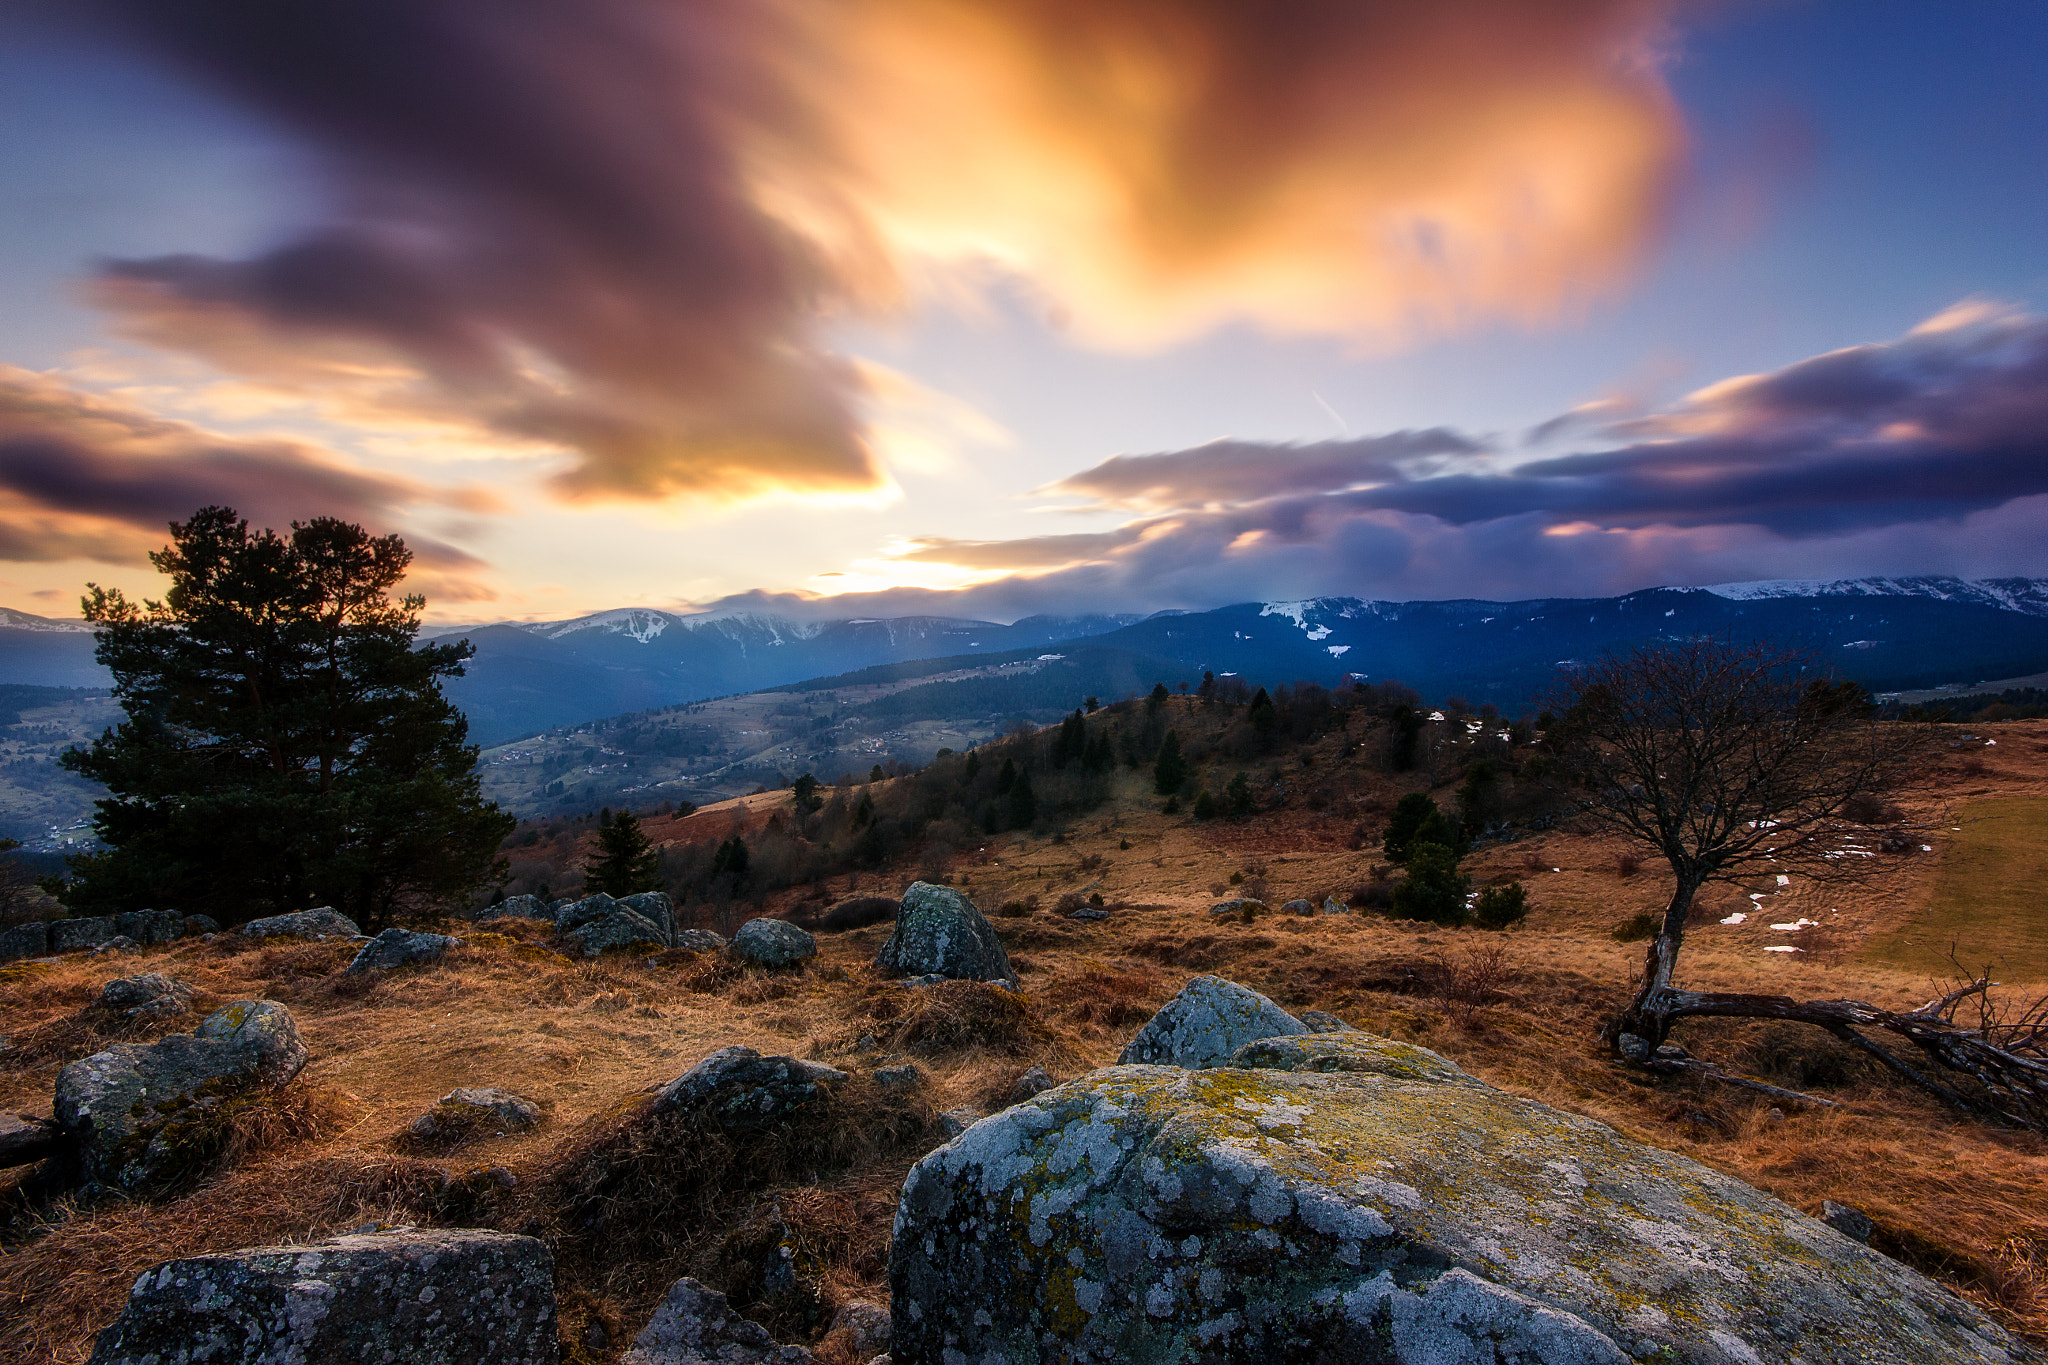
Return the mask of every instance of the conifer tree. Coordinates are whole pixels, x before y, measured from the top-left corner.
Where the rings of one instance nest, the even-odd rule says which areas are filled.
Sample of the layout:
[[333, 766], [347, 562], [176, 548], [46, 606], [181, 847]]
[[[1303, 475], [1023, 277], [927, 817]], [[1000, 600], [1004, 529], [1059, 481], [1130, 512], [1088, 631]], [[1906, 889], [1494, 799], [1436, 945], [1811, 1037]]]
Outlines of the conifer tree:
[[623, 810], [600, 824], [597, 853], [583, 868], [587, 887], [616, 897], [659, 889], [659, 849], [647, 835], [632, 812]]
[[1161, 744], [1155, 764], [1155, 789], [1158, 794], [1169, 796], [1177, 793], [1187, 779], [1188, 769], [1182, 753], [1181, 743], [1176, 730], [1168, 730]]

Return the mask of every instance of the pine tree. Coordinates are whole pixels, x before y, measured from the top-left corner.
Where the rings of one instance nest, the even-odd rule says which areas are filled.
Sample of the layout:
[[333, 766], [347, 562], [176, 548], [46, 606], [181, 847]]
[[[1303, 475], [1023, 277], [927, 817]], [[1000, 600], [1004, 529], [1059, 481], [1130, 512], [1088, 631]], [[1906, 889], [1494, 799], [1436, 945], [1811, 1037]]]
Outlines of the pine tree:
[[642, 829], [636, 816], [631, 811], [621, 811], [599, 826], [597, 854], [583, 865], [587, 887], [616, 897], [659, 889], [659, 849]]
[[1161, 744], [1155, 764], [1155, 789], [1158, 794], [1170, 796], [1177, 793], [1188, 777], [1188, 769], [1182, 753], [1181, 743], [1175, 730], [1168, 730]]
[[415, 646], [422, 597], [391, 598], [412, 557], [402, 540], [327, 517], [292, 526], [290, 536], [252, 531], [230, 508], [210, 507], [171, 527], [172, 544], [150, 558], [172, 583], [162, 602], [131, 603], [120, 592], [89, 585], [83, 614], [100, 628], [95, 657], [110, 670], [127, 720], [61, 764], [109, 788], [95, 815], [103, 851], [72, 858], [59, 896], [75, 911], [102, 913], [153, 906], [205, 913], [232, 924], [263, 914], [329, 903], [367, 928], [477, 895], [499, 877], [498, 847], [515, 822], [483, 799], [465, 721], [440, 690], [475, 651], [469, 644]]
[[1028, 773], [1019, 772], [1008, 793], [1008, 823], [1012, 829], [1028, 829], [1037, 818], [1037, 806]]

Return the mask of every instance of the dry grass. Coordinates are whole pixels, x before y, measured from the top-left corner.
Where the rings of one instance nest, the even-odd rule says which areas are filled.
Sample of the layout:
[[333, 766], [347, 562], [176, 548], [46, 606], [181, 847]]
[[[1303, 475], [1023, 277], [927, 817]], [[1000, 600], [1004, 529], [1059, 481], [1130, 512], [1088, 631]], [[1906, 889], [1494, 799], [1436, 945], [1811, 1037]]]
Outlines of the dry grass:
[[[1211, 886], [1263, 880], [1273, 902], [1372, 883], [1377, 834], [1351, 848], [1360, 817], [1384, 814], [1403, 789], [1361, 768], [1351, 806], [1204, 826], [1160, 815], [1143, 774], [1119, 774], [1118, 804], [1061, 844], [1009, 835], [961, 856], [953, 877], [983, 907], [1019, 906], [996, 924], [1029, 989], [1022, 997], [970, 982], [911, 992], [878, 982], [867, 968], [889, 925], [825, 934], [811, 971], [769, 975], [696, 953], [570, 961], [549, 949], [544, 927], [516, 919], [459, 928], [470, 941], [436, 967], [342, 979], [349, 944], [181, 943], [113, 961], [83, 957], [0, 968], [0, 1011], [16, 1046], [0, 1055], [0, 1109], [45, 1112], [58, 1065], [112, 1035], [79, 1019], [108, 978], [159, 969], [219, 1002], [265, 996], [291, 1005], [314, 1059], [294, 1092], [325, 1108], [247, 1115], [227, 1160], [190, 1191], [146, 1203], [50, 1207], [39, 1230], [16, 1226], [0, 1248], [0, 1359], [78, 1363], [141, 1269], [175, 1255], [326, 1236], [371, 1221], [485, 1225], [544, 1235], [558, 1254], [565, 1359], [592, 1365], [617, 1357], [674, 1275], [693, 1273], [830, 1362], [850, 1361], [846, 1343], [820, 1339], [832, 1308], [854, 1296], [885, 1300], [888, 1229], [903, 1171], [938, 1137], [930, 1115], [963, 1102], [992, 1110], [1032, 1064], [1064, 1077], [1111, 1061], [1143, 1020], [1195, 972], [1216, 972], [1268, 993], [1288, 1009], [1326, 1009], [1363, 1028], [1433, 1047], [1496, 1085], [1591, 1117], [1749, 1181], [1810, 1212], [1834, 1198], [1876, 1218], [1878, 1246], [1953, 1286], [2020, 1330], [2048, 1337], [2048, 1142], [1959, 1121], [1819, 1033], [1787, 1025], [1688, 1022], [1679, 1041], [1734, 1070], [1840, 1101], [1841, 1109], [1772, 1113], [1769, 1101], [1703, 1082], [1649, 1082], [1611, 1066], [1593, 1034], [1625, 995], [1642, 950], [1608, 937], [1618, 922], [1663, 908], [1670, 882], [1653, 862], [1619, 878], [1614, 843], [1564, 829], [1479, 851], [1468, 863], [1477, 883], [1512, 874], [1530, 889], [1530, 919], [1507, 936], [1350, 916], [1210, 922]], [[1941, 836], [1934, 854], [1898, 859], [1899, 876], [1852, 892], [1773, 887], [1760, 905], [1733, 889], [1708, 894], [1689, 934], [1682, 976], [1698, 987], [1915, 1004], [1932, 994], [1929, 974], [1871, 956], [1870, 945], [1918, 923], [1959, 861]], [[717, 1048], [734, 1044], [822, 1059], [856, 1074], [838, 1096], [783, 1133], [744, 1146], [634, 1123], [649, 1091]], [[540, 1102], [550, 1118], [531, 1133], [477, 1136], [458, 1151], [408, 1155], [394, 1145], [414, 1118], [461, 1085], [499, 1085]], [[1972, 782], [1986, 800], [2048, 798], [2048, 723], [2006, 725]], [[1113, 913], [1098, 924], [1057, 919], [1036, 908], [1097, 882]], [[914, 1054], [931, 1078], [921, 1092], [880, 1094], [867, 1069]], [[772, 1285], [764, 1269], [785, 1259], [799, 1270], [793, 1286]], [[1769, 925], [1802, 917], [1822, 923], [1791, 935]], [[1337, 769], [1336, 740], [1316, 770]]]

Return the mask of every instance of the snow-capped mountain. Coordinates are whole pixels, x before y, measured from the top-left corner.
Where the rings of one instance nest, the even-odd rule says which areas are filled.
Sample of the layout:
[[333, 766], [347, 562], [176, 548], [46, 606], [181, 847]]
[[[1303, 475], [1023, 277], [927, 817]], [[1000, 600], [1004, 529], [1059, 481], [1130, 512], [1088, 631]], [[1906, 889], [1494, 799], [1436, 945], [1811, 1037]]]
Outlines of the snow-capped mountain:
[[1773, 580], [1715, 585], [1702, 590], [1731, 601], [1749, 601], [1784, 598], [1849, 597], [1915, 597], [1978, 605], [2048, 617], [2048, 579], [2016, 577], [1970, 580], [1955, 576], [1867, 577], [1830, 580]]

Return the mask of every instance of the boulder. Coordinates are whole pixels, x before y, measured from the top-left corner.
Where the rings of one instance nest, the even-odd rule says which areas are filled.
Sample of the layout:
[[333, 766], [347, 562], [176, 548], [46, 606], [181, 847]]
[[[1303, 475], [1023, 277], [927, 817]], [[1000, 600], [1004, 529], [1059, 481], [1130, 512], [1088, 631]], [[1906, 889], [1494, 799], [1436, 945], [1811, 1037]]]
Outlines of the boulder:
[[1253, 898], [1235, 898], [1214, 903], [1210, 908], [1209, 915], [1216, 918], [1236, 917], [1241, 918], [1248, 914], [1253, 915], [1265, 913], [1268, 908], [1264, 902]]
[[657, 1096], [649, 1114], [686, 1113], [712, 1126], [729, 1131], [759, 1128], [779, 1121], [849, 1079], [848, 1074], [830, 1067], [786, 1056], [766, 1056], [746, 1047], [731, 1047], [715, 1052], [664, 1087]]
[[743, 924], [733, 936], [728, 947], [733, 956], [748, 964], [773, 969], [794, 967], [815, 956], [817, 951], [816, 938], [802, 928], [785, 920], [757, 917]]
[[1357, 1031], [1354, 1027], [1334, 1014], [1318, 1010], [1303, 1011], [1298, 1017], [1301, 1023], [1312, 1033], [1350, 1032]]
[[953, 979], [1005, 982], [1015, 989], [1021, 985], [991, 924], [969, 898], [950, 888], [917, 881], [902, 896], [893, 933], [875, 957], [875, 969], [889, 978], [935, 974]]
[[145, 945], [156, 945], [173, 941], [184, 934], [183, 917], [172, 910], [152, 910], [119, 913], [112, 917], [118, 933]]
[[117, 934], [116, 936], [101, 943], [92, 949], [95, 955], [114, 953], [122, 954], [139, 952], [143, 945], [128, 936]]
[[1342, 900], [1335, 895], [1327, 896], [1321, 906], [1319, 913], [1323, 915], [1343, 915], [1349, 913], [1349, 906]]
[[1306, 1027], [1260, 993], [1210, 974], [1193, 978], [1138, 1033], [1120, 1054], [1119, 1064], [1150, 1063], [1196, 1068], [1220, 1063], [1243, 1044], [1258, 1039], [1307, 1033]]
[[541, 1111], [534, 1102], [498, 1087], [465, 1087], [453, 1090], [439, 1100], [434, 1107], [414, 1120], [408, 1131], [415, 1138], [428, 1139], [465, 1137], [492, 1130], [499, 1136], [532, 1128], [540, 1121]]
[[257, 1087], [280, 1085], [295, 1076], [308, 1058], [289, 1010], [280, 1004], [262, 999], [234, 1003], [208, 1016], [192, 1034], [173, 1034], [149, 1045], [120, 1044], [64, 1066], [55, 1085], [55, 1118], [79, 1149], [85, 1179], [133, 1193], [150, 1191], [178, 1176], [193, 1161], [212, 1154], [204, 1148], [213, 1136], [207, 1121], [219, 1105]]
[[109, 917], [88, 917], [50, 921], [48, 927], [49, 950], [58, 953], [95, 948], [118, 936], [118, 931]]
[[566, 933], [581, 925], [602, 919], [615, 913], [620, 909], [620, 903], [606, 893], [598, 892], [565, 904], [558, 904], [554, 917], [559, 931]]
[[0, 930], [0, 963], [22, 958], [43, 956], [52, 951], [48, 924], [38, 920], [31, 920]]
[[[1749, 1186], [1674, 1154], [1634, 1144], [1603, 1125], [1494, 1090], [1400, 1045], [1373, 1039], [1351, 1055], [1379, 1054], [1391, 1070], [1120, 1067], [1099, 1070], [986, 1120], [918, 1163], [906, 1179], [891, 1243], [892, 1361], [918, 1365], [955, 1361], [1265, 1360], [1530, 1365], [1616, 1365], [1653, 1360], [1689, 1365], [2006, 1365], [2033, 1358], [1987, 1316], [1931, 1281]], [[1349, 1047], [1350, 1034], [1295, 1040], [1303, 1049]]]
[[725, 1296], [686, 1276], [674, 1283], [646, 1327], [619, 1361], [619, 1365], [799, 1365], [812, 1359], [811, 1353], [799, 1347], [778, 1345], [764, 1327], [733, 1312]]
[[551, 906], [537, 897], [529, 894], [509, 897], [497, 904], [478, 908], [469, 918], [476, 920], [511, 917], [551, 920], [557, 918]]
[[53, 1122], [31, 1116], [0, 1113], [0, 1170], [34, 1163], [59, 1154], [64, 1148], [64, 1137], [61, 1129]]
[[829, 1330], [834, 1333], [846, 1332], [848, 1342], [863, 1359], [874, 1353], [887, 1350], [890, 1339], [890, 1311], [885, 1307], [867, 1300], [855, 1299], [842, 1304], [834, 1315]]
[[675, 933], [675, 917], [671, 898], [663, 892], [639, 892], [618, 899], [620, 905], [656, 925], [662, 932], [663, 944], [673, 944]]
[[385, 970], [435, 961], [461, 942], [459, 938], [393, 927], [386, 929], [366, 943], [345, 969], [346, 974], [359, 974], [374, 970]]
[[1108, 911], [1101, 907], [1084, 905], [1071, 913], [1068, 917], [1073, 920], [1088, 922], [1098, 922], [1106, 920], [1109, 916]]
[[659, 927], [637, 914], [622, 907], [617, 907], [601, 918], [577, 923], [564, 937], [587, 957], [595, 957], [604, 952], [649, 947], [659, 949], [667, 946], [667, 939]]
[[544, 1243], [529, 1237], [478, 1229], [400, 1229], [337, 1237], [316, 1245], [263, 1247], [168, 1261], [138, 1276], [122, 1314], [99, 1337], [90, 1365], [356, 1365], [401, 1361], [409, 1365], [557, 1365], [558, 1355], [552, 1259]]
[[360, 929], [353, 920], [329, 907], [319, 907], [310, 910], [252, 920], [242, 925], [239, 931], [246, 936], [260, 939], [274, 937], [297, 937], [317, 939], [333, 936], [362, 937]]
[[219, 933], [221, 927], [217, 920], [205, 914], [196, 913], [183, 916], [183, 933], [187, 936], [195, 936]]
[[1281, 908], [1282, 913], [1304, 916], [1312, 916], [1317, 913], [1315, 905], [1307, 899], [1293, 899], [1284, 903]]
[[672, 946], [677, 949], [703, 953], [721, 953], [727, 946], [727, 940], [713, 931], [692, 928], [677, 931]]
[[883, 1090], [897, 1090], [904, 1091], [920, 1089], [927, 1085], [929, 1078], [923, 1069], [914, 1062], [906, 1062], [895, 1065], [880, 1067], [874, 1071], [873, 1078], [877, 1087]]
[[151, 972], [114, 979], [104, 986], [94, 1003], [101, 1010], [138, 1020], [171, 1018], [186, 1011], [193, 1001], [194, 991], [190, 986], [162, 973]]

